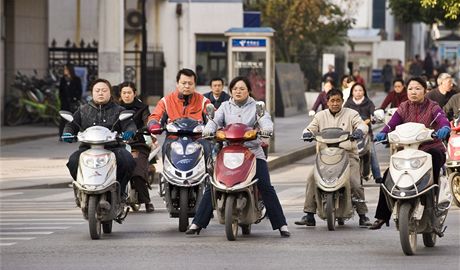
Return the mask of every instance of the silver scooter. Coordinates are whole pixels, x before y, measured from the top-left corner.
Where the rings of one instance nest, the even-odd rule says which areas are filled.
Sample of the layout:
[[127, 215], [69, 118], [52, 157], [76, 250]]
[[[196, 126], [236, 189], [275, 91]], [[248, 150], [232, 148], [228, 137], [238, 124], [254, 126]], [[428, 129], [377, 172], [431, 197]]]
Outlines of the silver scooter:
[[[101, 235], [101, 225], [103, 232], [107, 234], [112, 232], [112, 225], [114, 220], [120, 224], [127, 215], [128, 211], [124, 211], [124, 204], [121, 200], [121, 196], [120, 185], [116, 178], [116, 173], [117, 167], [115, 154], [109, 150], [104, 148], [105, 145], [120, 140], [119, 135], [105, 127], [101, 126], [92, 126], [83, 131], [79, 132], [77, 136], [70, 136], [65, 138], [76, 138], [81, 142], [90, 145], [91, 148], [81, 153], [79, 161], [76, 181], [73, 181], [73, 187], [76, 198], [77, 205], [81, 208], [84, 218], [88, 220], [91, 239], [100, 239]], [[126, 120], [132, 117], [133, 111], [125, 111], [120, 113], [118, 121]], [[67, 121], [72, 122], [74, 118], [70, 112], [60, 111], [60, 116]]]
[[335, 230], [335, 223], [337, 219], [343, 220], [350, 219], [353, 215], [353, 205], [351, 192], [350, 175], [350, 163], [347, 151], [340, 146], [340, 143], [354, 139], [350, 133], [345, 131], [340, 128], [327, 128], [315, 134], [311, 139], [303, 139], [307, 141], [315, 140], [322, 145], [317, 147], [317, 154], [314, 169], [314, 178], [316, 183], [315, 196], [317, 207], [317, 213], [320, 218], [327, 221], [328, 230]]

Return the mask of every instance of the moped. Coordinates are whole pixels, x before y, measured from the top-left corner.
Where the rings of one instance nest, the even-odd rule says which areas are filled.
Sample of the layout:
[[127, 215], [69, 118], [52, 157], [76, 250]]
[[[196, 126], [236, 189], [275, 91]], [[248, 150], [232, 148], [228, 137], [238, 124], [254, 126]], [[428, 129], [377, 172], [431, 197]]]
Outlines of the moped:
[[428, 153], [418, 149], [421, 143], [431, 141], [437, 136], [434, 130], [426, 128], [424, 124], [409, 122], [397, 126], [394, 131], [388, 133], [388, 143], [397, 145], [403, 149], [391, 155], [389, 172], [382, 185], [388, 205], [392, 211], [396, 226], [399, 231], [402, 250], [407, 255], [412, 255], [416, 253], [417, 241], [417, 234], [422, 234], [424, 245], [428, 247], [434, 247], [436, 243], [436, 236], [442, 237], [446, 228], [443, 225], [452, 202], [452, 196], [447, 178], [442, 171], [437, 182], [433, 179], [432, 156]]
[[349, 219], [353, 216], [353, 203], [354, 199], [351, 194], [350, 173], [350, 162], [348, 154], [346, 150], [342, 148], [341, 143], [355, 139], [350, 133], [339, 128], [326, 128], [321, 131], [316, 133], [310, 138], [303, 141], [315, 141], [319, 143], [317, 147], [317, 152], [314, 169], [314, 177], [316, 185], [315, 196], [317, 207], [317, 213], [320, 218], [327, 221], [328, 230], [333, 231], [335, 228], [336, 219], [343, 225], [344, 220]]
[[[102, 126], [92, 126], [83, 131], [80, 131], [77, 136], [63, 136], [63, 138], [77, 138], [78, 141], [89, 145], [91, 148], [81, 153], [78, 166], [77, 179], [72, 184], [77, 205], [81, 208], [84, 218], [88, 220], [91, 239], [100, 239], [101, 235], [101, 226], [104, 233], [108, 234], [112, 232], [112, 225], [114, 220], [120, 224], [125, 218], [129, 210], [125, 211], [121, 198], [121, 192], [120, 185], [116, 178], [116, 173], [117, 167], [115, 154], [111, 151], [104, 148], [105, 145], [121, 140], [121, 136], [114, 131]], [[119, 116], [118, 121], [123, 121], [132, 117], [133, 111], [122, 111]], [[72, 122], [74, 118], [70, 112], [60, 111], [60, 116], [67, 121]]]
[[[253, 128], [242, 123], [236, 123], [230, 124], [221, 129], [216, 132], [215, 140], [223, 146], [215, 158], [213, 177], [211, 179], [212, 186], [211, 190], [213, 205], [216, 210], [219, 223], [225, 225], [226, 238], [230, 241], [236, 240], [238, 233], [238, 227], [241, 226], [243, 235], [249, 235], [251, 231], [251, 225], [258, 223], [265, 217], [265, 209], [257, 185], [258, 178], [254, 178], [256, 171], [256, 157], [244, 143], [250, 141], [258, 139], [257, 121], [264, 115], [265, 109], [265, 102], [259, 101], [256, 105], [257, 120]], [[213, 116], [213, 107], [209, 105], [206, 109], [209, 118], [212, 120]]]
[[163, 197], [167, 209], [170, 214], [170, 217], [179, 218], [179, 232], [185, 232], [189, 224], [189, 217], [194, 217], [199, 204], [202, 198], [206, 181], [210, 176], [207, 172], [207, 166], [203, 147], [195, 141], [200, 138], [204, 127], [202, 123], [193, 119], [187, 118], [180, 118], [166, 125], [166, 128], [161, 128], [152, 132], [152, 134], [161, 134], [165, 129], [167, 132], [167, 138], [174, 139], [166, 148], [165, 153], [163, 153], [163, 171], [160, 176], [159, 187], [160, 196]]
[[453, 196], [453, 200], [456, 205], [460, 208], [460, 127], [459, 122], [460, 118], [458, 118], [451, 122], [451, 129], [452, 131], [448, 143], [447, 152], [448, 154], [446, 163], [449, 182], [451, 187], [451, 191]]

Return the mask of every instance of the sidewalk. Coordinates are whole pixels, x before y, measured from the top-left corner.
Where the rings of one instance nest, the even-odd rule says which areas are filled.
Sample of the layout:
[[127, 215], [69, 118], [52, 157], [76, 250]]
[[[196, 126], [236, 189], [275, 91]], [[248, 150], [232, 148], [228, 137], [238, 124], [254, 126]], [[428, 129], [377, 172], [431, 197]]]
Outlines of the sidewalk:
[[[0, 166], [0, 190], [22, 188], [29, 188], [59, 186], [65, 186], [72, 181], [65, 165], [69, 155], [78, 148], [78, 144], [59, 143], [57, 136], [57, 127], [49, 126], [34, 126], [1, 127]], [[295, 162], [315, 153], [315, 144], [303, 142], [300, 138], [303, 130], [312, 119], [305, 114], [282, 118], [277, 117], [274, 119], [275, 133], [274, 153], [269, 153], [268, 164], [271, 171]], [[381, 93], [372, 98], [375, 104], [380, 104], [385, 94]], [[160, 141], [165, 137], [160, 135]], [[156, 168], [161, 170], [161, 165]]]

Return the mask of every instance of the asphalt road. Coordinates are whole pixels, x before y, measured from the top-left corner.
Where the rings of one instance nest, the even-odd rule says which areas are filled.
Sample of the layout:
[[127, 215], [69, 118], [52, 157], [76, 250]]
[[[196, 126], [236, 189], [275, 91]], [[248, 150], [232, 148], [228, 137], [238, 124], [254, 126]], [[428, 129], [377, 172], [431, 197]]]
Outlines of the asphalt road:
[[[268, 220], [253, 226], [252, 234], [231, 242], [226, 240], [223, 226], [213, 220], [208, 228], [198, 236], [186, 236], [177, 230], [179, 220], [170, 218], [156, 191], [151, 193], [156, 209], [153, 214], [145, 214], [143, 207], [139, 213], [131, 213], [122, 225], [114, 224], [113, 234], [103, 236], [101, 240], [90, 240], [87, 223], [82, 217], [79, 209], [75, 207], [71, 188], [19, 189], [0, 191], [0, 268], [5, 270], [34, 269], [60, 270], [65, 269], [253, 269], [428, 269], [460, 269], [460, 210], [456, 207], [452, 208], [446, 221], [448, 228], [444, 237], [438, 240], [435, 248], [425, 248], [419, 235], [417, 255], [409, 257], [404, 255], [400, 247], [399, 236], [393, 222], [390, 227], [375, 231], [359, 228], [357, 215], [333, 232], [327, 230], [326, 222], [317, 219], [317, 227], [296, 226], [293, 222], [303, 215], [302, 211], [305, 177], [311, 169], [312, 157], [271, 172], [272, 180], [284, 208], [292, 236], [288, 239], [280, 238], [278, 231], [272, 231]], [[374, 185], [366, 184], [366, 197], [370, 210], [369, 217], [374, 214], [379, 189]], [[378, 147], [384, 168], [386, 150]]]

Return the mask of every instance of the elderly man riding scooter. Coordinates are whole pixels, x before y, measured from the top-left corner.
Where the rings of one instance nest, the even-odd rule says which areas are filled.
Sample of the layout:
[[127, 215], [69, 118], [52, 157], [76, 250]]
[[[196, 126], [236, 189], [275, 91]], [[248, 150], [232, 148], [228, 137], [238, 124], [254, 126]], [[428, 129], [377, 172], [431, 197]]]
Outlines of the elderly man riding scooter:
[[[332, 89], [327, 94], [327, 101], [328, 109], [321, 111], [315, 115], [312, 121], [304, 130], [302, 135], [303, 139], [309, 139], [313, 137], [313, 133], [322, 131], [327, 128], [339, 127], [348, 132], [352, 133], [352, 136], [357, 139], [362, 138], [368, 131], [368, 127], [363, 121], [357, 111], [347, 108], [342, 108], [343, 101], [343, 93], [337, 89]], [[359, 200], [355, 204], [357, 212], [359, 216], [359, 227], [367, 227], [371, 225], [369, 219], [366, 215], [368, 209], [365, 202], [364, 189], [360, 183], [359, 158], [356, 142], [343, 142], [350, 144], [344, 147], [348, 152], [350, 163], [350, 182], [352, 196]], [[300, 221], [295, 222], [296, 225], [316, 226], [316, 222], [314, 216], [317, 207], [315, 197], [315, 180], [311, 176], [307, 181], [305, 204], [304, 205], [304, 212], [308, 214], [303, 216]], [[339, 225], [344, 225], [344, 220], [338, 220]]]

